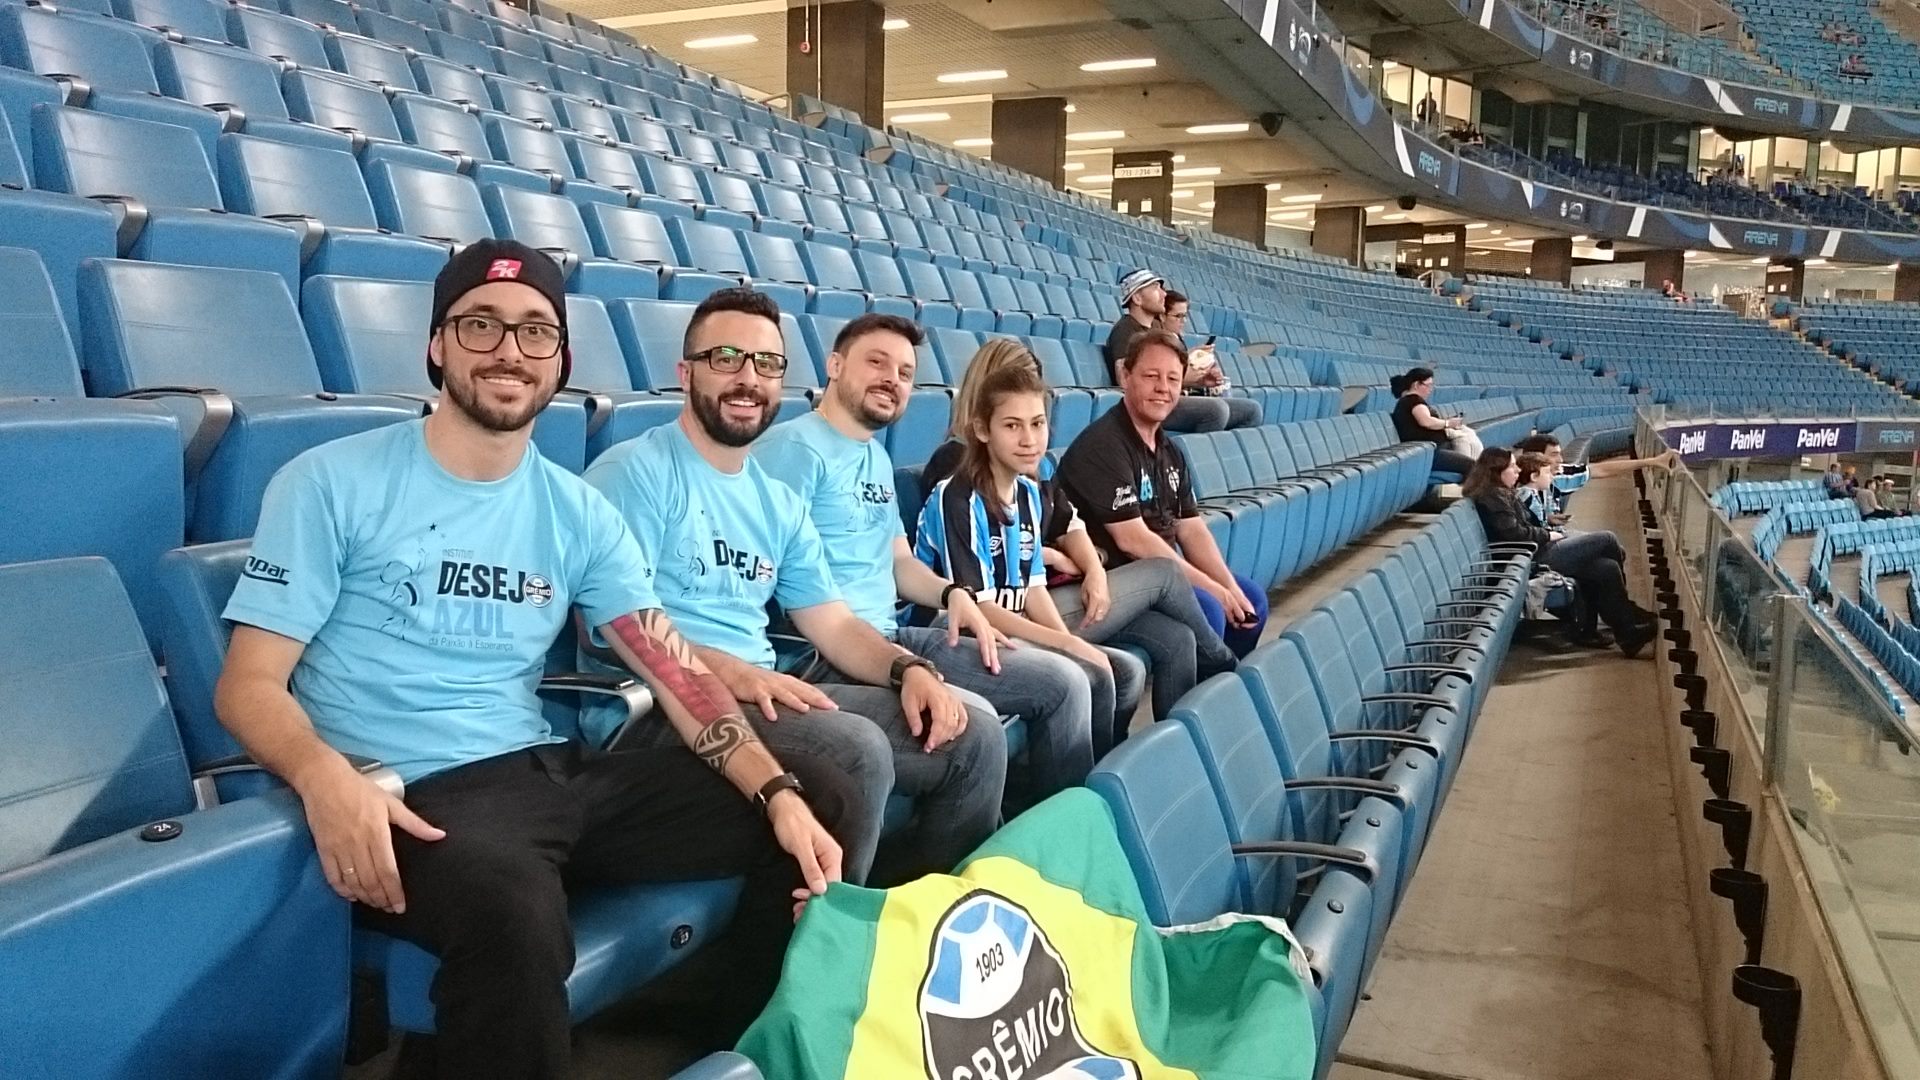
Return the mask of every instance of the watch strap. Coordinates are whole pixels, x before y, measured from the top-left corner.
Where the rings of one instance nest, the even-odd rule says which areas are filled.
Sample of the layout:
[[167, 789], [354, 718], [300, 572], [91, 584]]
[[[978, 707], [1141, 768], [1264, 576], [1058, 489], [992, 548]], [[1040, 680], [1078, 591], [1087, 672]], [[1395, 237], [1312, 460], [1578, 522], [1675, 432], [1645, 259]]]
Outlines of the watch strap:
[[764, 813], [769, 807], [772, 798], [783, 791], [790, 791], [804, 796], [804, 787], [796, 776], [790, 772], [783, 772], [763, 785], [754, 797]]

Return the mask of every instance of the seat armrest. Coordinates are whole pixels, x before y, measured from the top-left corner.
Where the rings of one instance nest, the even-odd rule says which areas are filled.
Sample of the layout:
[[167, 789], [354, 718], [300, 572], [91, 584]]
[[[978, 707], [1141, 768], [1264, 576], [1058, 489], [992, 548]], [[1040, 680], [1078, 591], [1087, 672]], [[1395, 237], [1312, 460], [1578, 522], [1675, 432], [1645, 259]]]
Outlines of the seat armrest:
[[162, 1063], [268, 1061], [287, 1075], [319, 1075], [340, 1070], [349, 1003], [350, 905], [326, 885], [299, 800], [289, 791], [168, 818], [171, 839], [153, 826], [126, 830], [0, 874], [0, 1013], [8, 1033], [0, 1036], [9, 1075], [105, 1076], [123, 1072], [134, 1061], [165, 1071]]
[[586, 696], [614, 698], [624, 702], [627, 715], [602, 744], [601, 750], [613, 750], [631, 727], [650, 713], [655, 703], [651, 690], [644, 682], [631, 676], [581, 672], [547, 674], [541, 679], [538, 689], [571, 692]]
[[1471, 683], [1474, 673], [1471, 669], [1458, 665], [1417, 662], [1409, 663], [1392, 663], [1384, 665], [1382, 669], [1385, 673], [1422, 672], [1457, 677]]
[[1410, 803], [1405, 791], [1398, 785], [1382, 781], [1356, 777], [1311, 777], [1284, 781], [1284, 787], [1288, 790], [1338, 790], [1355, 792], [1379, 797], [1394, 804], [1398, 808], [1405, 810]]
[[1403, 692], [1362, 695], [1361, 700], [1362, 704], [1383, 703], [1401, 703], [1423, 705], [1451, 711], [1457, 709], [1457, 704], [1449, 699], [1435, 695]]
[[1230, 851], [1236, 858], [1253, 856], [1270, 857], [1300, 857], [1324, 863], [1347, 866], [1361, 871], [1366, 880], [1371, 882], [1379, 876], [1379, 866], [1373, 858], [1359, 849], [1337, 845], [1296, 841], [1264, 841], [1232, 844]]
[[1414, 735], [1401, 732], [1360, 730], [1333, 732], [1329, 737], [1331, 742], [1376, 742], [1422, 750], [1437, 758], [1440, 756], [1438, 748], [1432, 740], [1424, 736]]
[[590, 439], [602, 429], [610, 418], [613, 406], [612, 398], [604, 393], [573, 387], [561, 387], [555, 395], [580, 400], [587, 411], [586, 435]]
[[[207, 762], [193, 773], [196, 791], [204, 794], [209, 784], [217, 786], [222, 777], [244, 776], [268, 778], [270, 787], [275, 790], [286, 788], [283, 781], [249, 756], [245, 755], [234, 755]], [[363, 756], [343, 753], [343, 757], [359, 772], [375, 782], [382, 790], [397, 798], [405, 798], [405, 784], [396, 771], [377, 760]], [[203, 800], [203, 805], [214, 805], [228, 800], [217, 799]]]
[[193, 398], [200, 404], [199, 421], [194, 424], [183, 448], [184, 477], [189, 485], [198, 476], [231, 425], [235, 412], [233, 399], [219, 389], [187, 386], [156, 386], [135, 388], [115, 396], [135, 400], [161, 400]]
[[[1483, 659], [1487, 656], [1483, 643], [1460, 638], [1428, 638], [1406, 643], [1406, 648], [1409, 653], [1416, 649], [1433, 647], [1450, 648], [1472, 652]], [[1436, 622], [1450, 622], [1453, 620], [1436, 620]]]

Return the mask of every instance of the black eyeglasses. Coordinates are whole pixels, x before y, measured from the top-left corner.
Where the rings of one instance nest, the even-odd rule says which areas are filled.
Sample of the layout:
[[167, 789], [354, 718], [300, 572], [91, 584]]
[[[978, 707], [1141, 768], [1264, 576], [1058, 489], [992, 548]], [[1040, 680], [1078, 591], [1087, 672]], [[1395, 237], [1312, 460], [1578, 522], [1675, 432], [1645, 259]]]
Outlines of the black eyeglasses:
[[564, 342], [564, 333], [559, 326], [548, 322], [530, 321], [515, 323], [484, 315], [463, 315], [450, 318], [443, 325], [451, 324], [457, 342], [462, 348], [472, 352], [489, 352], [499, 347], [509, 332], [514, 335], [519, 351], [528, 359], [542, 360], [551, 358], [558, 354]]
[[755, 372], [762, 377], [775, 378], [783, 376], [788, 364], [787, 357], [783, 353], [767, 351], [753, 352], [730, 346], [717, 346], [700, 352], [687, 355], [685, 359], [689, 362], [705, 362], [717, 372], [725, 374], [737, 373], [749, 362], [753, 365]]

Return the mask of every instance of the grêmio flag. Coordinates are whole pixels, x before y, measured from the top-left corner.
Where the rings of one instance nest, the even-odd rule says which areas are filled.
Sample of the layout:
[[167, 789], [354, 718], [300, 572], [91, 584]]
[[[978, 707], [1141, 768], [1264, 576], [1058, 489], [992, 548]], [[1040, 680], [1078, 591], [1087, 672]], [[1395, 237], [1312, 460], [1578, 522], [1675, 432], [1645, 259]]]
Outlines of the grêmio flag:
[[952, 875], [933, 875], [885, 892], [837, 884], [809, 904], [792, 940], [777, 993], [738, 1047], [769, 1076], [789, 1080], [908, 1080], [1309, 1080], [1316, 1065], [1305, 954], [1280, 920], [1232, 914], [1199, 926], [1153, 928], [1103, 800], [1082, 788], [1050, 798], [1002, 829]]

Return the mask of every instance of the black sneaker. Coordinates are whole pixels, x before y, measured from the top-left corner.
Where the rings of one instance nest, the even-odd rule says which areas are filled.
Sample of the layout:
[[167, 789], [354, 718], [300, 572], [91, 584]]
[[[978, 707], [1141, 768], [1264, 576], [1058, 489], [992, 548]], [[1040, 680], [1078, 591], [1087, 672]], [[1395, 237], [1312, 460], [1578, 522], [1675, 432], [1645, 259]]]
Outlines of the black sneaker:
[[1616, 643], [1624, 656], [1628, 659], [1637, 659], [1643, 650], [1654, 638], [1654, 632], [1644, 628], [1636, 628], [1633, 632], [1620, 634], [1616, 639]]

